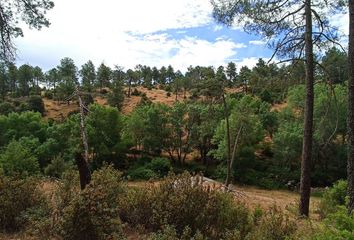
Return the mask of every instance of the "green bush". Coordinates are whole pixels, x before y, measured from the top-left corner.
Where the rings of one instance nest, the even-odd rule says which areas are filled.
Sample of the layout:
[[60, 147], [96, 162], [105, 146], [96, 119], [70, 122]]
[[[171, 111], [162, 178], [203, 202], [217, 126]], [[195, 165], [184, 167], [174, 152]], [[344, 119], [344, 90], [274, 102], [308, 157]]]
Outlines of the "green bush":
[[166, 158], [155, 158], [148, 164], [148, 168], [150, 169], [156, 174], [160, 177], [166, 176], [171, 169], [172, 167], [170, 160]]
[[23, 145], [18, 141], [13, 140], [9, 143], [5, 149], [0, 155], [0, 166], [4, 171], [6, 175], [18, 175], [18, 174], [22, 176], [33, 175], [39, 174], [40, 170], [38, 160], [33, 154], [29, 148]]
[[74, 195], [71, 201], [63, 209], [59, 224], [60, 234], [63, 238], [68, 240], [73, 239], [78, 240], [83, 239], [87, 240], [94, 239], [124, 239], [121, 221], [119, 217], [119, 198], [121, 198], [125, 190], [121, 180], [121, 173], [109, 166], [104, 166], [102, 169], [98, 170], [93, 173], [91, 183], [82, 191], [78, 194]]
[[293, 239], [293, 237], [297, 228], [294, 220], [290, 220], [290, 218], [286, 215], [278, 208], [275, 206], [271, 208], [265, 213], [257, 216], [258, 222], [256, 220], [256, 227], [254, 227], [251, 233], [247, 236], [247, 240], [288, 240]]
[[62, 174], [69, 169], [72, 168], [72, 163], [65, 162], [65, 160], [60, 156], [56, 156], [58, 157], [54, 157], [49, 165], [44, 169], [44, 173], [49, 176], [57, 178], [61, 178]]
[[0, 231], [5, 232], [10, 232], [17, 231], [23, 229], [26, 225], [26, 221], [23, 221], [27, 218], [21, 218], [21, 216], [28, 215], [32, 212], [37, 211], [44, 211], [44, 213], [47, 213], [46, 209], [48, 205], [45, 198], [42, 193], [38, 188], [38, 180], [34, 178], [21, 179], [16, 177], [7, 177], [0, 173]]
[[41, 96], [36, 95], [32, 95], [32, 97], [31, 95], [27, 101], [28, 109], [28, 110], [41, 113], [43, 115], [45, 111], [45, 108], [44, 103], [41, 97]]
[[190, 174], [186, 173], [179, 176], [172, 175], [168, 177], [161, 183], [157, 187], [137, 189], [130, 193], [128, 198], [121, 213], [122, 219], [133, 225], [141, 225], [148, 229], [155, 231], [161, 230], [163, 226], [174, 226], [178, 237], [182, 236], [187, 226], [189, 227], [191, 236], [193, 236], [199, 232], [206, 237], [213, 239], [220, 239], [226, 231], [238, 230], [241, 236], [246, 236], [250, 229], [251, 225], [249, 210], [243, 204], [235, 202], [232, 196], [225, 193], [221, 193], [211, 190], [207, 191], [204, 187], [193, 180]]
[[316, 234], [310, 237], [311, 240], [354, 240], [354, 214], [349, 216], [347, 213], [347, 209], [343, 206], [338, 207], [336, 212], [329, 214], [325, 220], [323, 225], [317, 230]]
[[15, 108], [11, 103], [7, 102], [3, 102], [1, 103], [0, 104], [0, 115], [6, 115], [10, 113], [15, 111]]
[[135, 168], [131, 170], [130, 169], [127, 173], [128, 178], [138, 180], [146, 180], [158, 178], [158, 175], [152, 170], [144, 166], [140, 166], [142, 167]]
[[330, 188], [325, 191], [318, 207], [318, 214], [319, 212], [321, 218], [324, 218], [329, 214], [336, 212], [339, 206], [343, 206], [346, 204], [347, 190], [347, 182], [344, 180], [339, 180]]

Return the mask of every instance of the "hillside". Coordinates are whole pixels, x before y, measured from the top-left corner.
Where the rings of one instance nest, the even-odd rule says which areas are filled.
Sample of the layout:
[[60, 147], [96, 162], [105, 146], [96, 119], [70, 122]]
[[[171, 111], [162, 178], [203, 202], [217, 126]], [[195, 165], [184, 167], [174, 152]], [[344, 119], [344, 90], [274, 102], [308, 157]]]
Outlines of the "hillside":
[[[53, 99], [43, 98], [45, 106], [45, 119], [52, 119], [57, 121], [61, 121], [65, 119], [70, 113], [77, 111], [78, 105], [76, 101], [70, 101], [69, 104], [66, 102], [60, 102], [52, 100]], [[139, 95], [146, 95], [147, 99], [154, 103], [162, 103], [171, 106], [176, 102], [176, 97], [175, 93], [170, 92], [170, 96], [168, 96], [168, 92], [163, 89], [158, 89], [154, 88], [150, 89], [140, 86], [132, 87], [132, 91], [136, 90], [142, 94]], [[129, 114], [138, 104], [141, 100], [142, 96], [131, 95], [130, 97], [125, 97], [122, 110], [122, 114]], [[95, 94], [94, 99], [95, 103], [105, 106], [108, 105], [106, 96], [101, 94]], [[185, 99], [190, 97], [190, 93], [188, 91], [184, 96], [184, 92], [179, 92], [177, 98], [178, 101], [181, 101]], [[242, 92], [242, 88], [227, 88], [226, 91], [228, 93], [235, 93]], [[125, 90], [127, 93], [127, 88]]]

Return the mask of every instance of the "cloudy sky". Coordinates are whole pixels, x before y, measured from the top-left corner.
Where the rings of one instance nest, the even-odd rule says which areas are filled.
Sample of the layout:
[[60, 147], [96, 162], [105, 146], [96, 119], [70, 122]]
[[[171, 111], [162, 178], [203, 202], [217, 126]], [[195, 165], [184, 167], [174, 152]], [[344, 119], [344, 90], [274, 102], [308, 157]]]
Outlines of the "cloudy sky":
[[[226, 28], [215, 24], [211, 15], [212, 9], [209, 0], [109, 0], [54, 0], [56, 6], [47, 15], [51, 22], [51, 27], [37, 31], [24, 28], [25, 37], [16, 40], [18, 51], [18, 64], [28, 63], [32, 65], [37, 65], [47, 70], [58, 65], [60, 60], [65, 57], [71, 57], [79, 67], [88, 60], [92, 60], [96, 66], [103, 62], [109, 66], [120, 65], [126, 69], [131, 68], [138, 64], [161, 67], [171, 64], [174, 68], [184, 71], [189, 65], [214, 66], [224, 65], [231, 61], [236, 62], [238, 66], [248, 65], [252, 66], [256, 63], [258, 58], [266, 58], [271, 55], [271, 51], [265, 47], [264, 43], [259, 37], [246, 34], [239, 28]], [[342, 16], [334, 16], [335, 23], [345, 29], [348, 21]]]

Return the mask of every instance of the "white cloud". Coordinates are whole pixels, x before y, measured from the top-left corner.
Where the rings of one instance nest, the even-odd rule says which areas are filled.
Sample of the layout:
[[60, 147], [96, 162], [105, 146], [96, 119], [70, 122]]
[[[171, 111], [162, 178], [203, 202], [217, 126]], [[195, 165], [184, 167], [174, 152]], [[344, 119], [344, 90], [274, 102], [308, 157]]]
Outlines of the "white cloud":
[[267, 42], [263, 40], [253, 40], [249, 41], [249, 44], [253, 45], [257, 45], [257, 46], [261, 45], [265, 45]]
[[48, 16], [52, 24], [49, 28], [45, 28], [40, 31], [34, 31], [24, 28], [25, 37], [17, 40], [18, 51], [19, 55], [18, 64], [28, 62], [34, 65], [38, 65], [46, 69], [56, 66], [62, 57], [73, 57], [78, 67], [91, 58], [97, 66], [102, 61], [111, 66], [117, 64], [129, 69], [137, 64], [144, 64], [152, 66], [172, 65], [177, 69], [185, 70], [189, 65], [220, 65], [225, 63], [227, 59], [236, 54], [236, 49], [246, 46], [241, 43], [235, 43], [231, 40], [226, 38], [218, 38], [213, 41], [207, 41], [196, 37], [192, 38], [186, 36], [179, 39], [174, 39], [170, 36], [161, 32], [172, 29], [182, 34], [185, 28], [207, 26], [213, 22], [211, 15], [212, 8], [208, 0], [181, 0], [177, 1], [171, 0], [159, 0], [143, 1], [139, 0], [119, 1], [103, 0], [99, 1], [87, 0], [56, 0], [54, 9], [49, 12]]

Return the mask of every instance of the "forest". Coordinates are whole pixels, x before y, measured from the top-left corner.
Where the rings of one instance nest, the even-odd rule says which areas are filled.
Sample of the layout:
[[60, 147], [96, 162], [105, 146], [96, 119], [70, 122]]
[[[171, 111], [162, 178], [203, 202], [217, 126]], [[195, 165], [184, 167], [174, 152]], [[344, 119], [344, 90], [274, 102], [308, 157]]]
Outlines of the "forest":
[[[21, 28], [16, 27], [15, 13], [22, 12], [25, 23], [37, 29], [50, 25], [44, 14], [55, 6], [53, 2], [46, 0], [16, 0], [15, 6], [8, 1], [0, 4], [0, 59], [0, 239], [149, 239], [154, 240], [203, 239], [248, 240], [264, 239], [277, 240], [285, 239], [329, 240], [354, 239], [354, 67], [354, 1], [279, 0], [275, 1], [211, 1], [215, 21], [230, 27], [235, 22], [242, 24], [246, 32], [266, 37], [274, 53], [271, 60], [259, 58], [254, 67], [240, 66], [232, 60], [224, 66], [191, 66], [184, 72], [168, 65], [160, 67], [138, 64], [130, 70], [118, 65], [111, 67], [103, 62], [97, 66], [90, 60], [78, 67], [70, 56], [62, 59], [48, 71], [30, 64], [16, 65], [16, 51], [12, 39], [22, 35]], [[322, 9], [350, 12], [349, 37], [344, 48]], [[270, 61], [276, 56], [282, 61]]]

